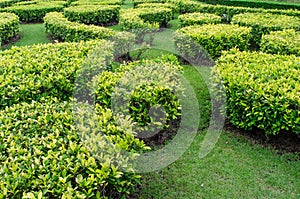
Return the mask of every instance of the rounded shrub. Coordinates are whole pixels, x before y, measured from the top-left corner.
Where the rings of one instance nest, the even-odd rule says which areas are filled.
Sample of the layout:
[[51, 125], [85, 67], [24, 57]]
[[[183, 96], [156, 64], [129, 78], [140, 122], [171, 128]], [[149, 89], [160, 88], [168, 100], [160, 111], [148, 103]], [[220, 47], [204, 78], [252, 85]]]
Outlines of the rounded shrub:
[[187, 14], [179, 15], [178, 20], [179, 18], [182, 27], [194, 25], [211, 24], [217, 24], [222, 22], [222, 17], [219, 16], [214, 14], [202, 13], [185, 13]]
[[116, 24], [119, 22], [119, 12], [120, 8], [119, 6], [111, 5], [82, 5], [78, 6], [72, 6], [64, 9], [64, 16], [70, 21], [78, 22], [88, 24], [92, 24], [105, 26], [109, 25]]
[[267, 54], [259, 52], [240, 52], [235, 50], [226, 53], [218, 59], [217, 64], [213, 70], [215, 88], [219, 89], [219, 83], [222, 82], [226, 91], [227, 105], [227, 118], [235, 125], [246, 130], [261, 129], [267, 134], [275, 135], [285, 131], [293, 133], [300, 134], [300, 99], [299, 90], [300, 86], [299, 82], [300, 70], [299, 66], [300, 58], [292, 55], [288, 56]]
[[4, 43], [7, 43], [12, 37], [16, 36], [19, 32], [19, 20], [18, 16], [12, 13], [0, 13], [0, 45]]
[[286, 55], [295, 54], [296, 56], [300, 56], [300, 34], [299, 30], [298, 32], [292, 29], [285, 29], [287, 30], [279, 31], [271, 31], [270, 34], [264, 35], [263, 34], [260, 46], [261, 51], [264, 52], [274, 54], [279, 54]]
[[269, 31], [274, 31], [286, 29], [291, 29], [300, 30], [300, 22], [299, 17], [292, 16], [288, 16], [276, 14], [264, 13], [244, 13], [242, 14], [234, 15], [231, 22], [233, 24], [237, 24], [243, 26], [252, 27], [252, 42], [256, 45], [258, 46], [260, 44], [262, 35], [264, 34], [268, 34], [271, 32]]
[[175, 32], [174, 38], [175, 42], [175, 46], [178, 50], [185, 57], [191, 60], [195, 60], [200, 59], [202, 55], [205, 55], [204, 50], [206, 50], [210, 56], [214, 59], [220, 56], [222, 51], [228, 50], [234, 47], [237, 47], [242, 50], [247, 50], [249, 41], [251, 36], [251, 28], [243, 27], [239, 27], [238, 25], [220, 24], [207, 24], [205, 25], [197, 25], [185, 27], [180, 29]]

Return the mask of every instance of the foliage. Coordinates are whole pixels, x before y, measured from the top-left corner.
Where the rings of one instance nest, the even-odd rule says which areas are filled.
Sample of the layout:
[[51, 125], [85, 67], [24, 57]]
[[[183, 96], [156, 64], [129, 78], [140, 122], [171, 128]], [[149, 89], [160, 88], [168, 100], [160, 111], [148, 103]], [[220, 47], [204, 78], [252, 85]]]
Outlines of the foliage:
[[40, 2], [36, 4], [24, 5], [17, 5], [9, 7], [7, 7], [1, 10], [1, 12], [10, 12], [14, 13], [19, 16], [20, 21], [23, 22], [29, 23], [36, 22], [42, 22], [43, 18], [46, 14], [47, 13], [57, 11], [62, 11], [64, 6], [66, 2], [58, 1], [52, 1], [50, 2]]
[[182, 27], [187, 26], [195, 25], [210, 24], [217, 24], [222, 22], [222, 18], [221, 17], [214, 14], [202, 13], [185, 13], [187, 14], [179, 15], [178, 19], [180, 20], [181, 24]]
[[139, 4], [150, 3], [164, 3], [167, 1], [165, 0], [133, 0], [134, 7], [135, 7]]
[[[138, 151], [146, 149], [145, 145], [123, 129], [116, 123], [116, 119], [109, 110], [104, 109], [100, 107], [96, 108], [96, 115], [88, 120], [90, 131], [84, 131], [85, 135], [78, 134], [78, 129], [86, 127], [82, 125], [75, 126], [72, 111], [72, 106], [66, 102], [59, 103], [56, 98], [49, 100], [41, 99], [41, 103], [33, 101], [28, 104], [23, 102], [0, 111], [0, 158], [0, 198], [74, 198], [122, 198], [131, 192], [139, 181], [140, 176], [134, 173], [129, 161], [135, 158]], [[122, 155], [120, 149], [124, 150], [131, 151], [128, 156]], [[93, 147], [97, 149], [97, 155], [93, 154], [94, 150], [89, 148], [93, 142]]]
[[267, 35], [263, 35], [262, 38], [260, 46], [261, 51], [266, 53], [277, 54], [287, 55], [294, 54], [297, 56], [300, 56], [300, 32], [296, 32], [295, 30], [291, 29], [285, 29], [287, 30], [279, 31], [272, 31]]
[[80, 1], [75, 1], [70, 4], [70, 6], [88, 5], [121, 5], [123, 2], [123, 0], [108, 0], [96, 1], [78, 0]]
[[38, 101], [43, 97], [53, 96], [61, 100], [68, 100], [72, 95], [76, 73], [76, 72], [82, 65], [86, 55], [90, 51], [98, 45], [102, 46], [101, 56], [106, 58], [108, 63], [112, 60], [112, 44], [107, 41], [89, 41], [91, 42], [70, 43], [37, 45], [30, 47], [14, 47], [10, 50], [3, 51], [0, 55], [0, 78], [1, 82], [0, 89], [0, 95], [2, 96], [0, 100], [0, 109], [4, 109], [6, 107], [23, 101], [30, 102], [33, 100]]
[[19, 33], [19, 17], [12, 13], [0, 13], [0, 46], [2, 42], [3, 43], [7, 43], [9, 40], [11, 38], [15, 36]]
[[113, 24], [117, 24], [119, 21], [119, 12], [120, 8], [119, 6], [111, 5], [81, 5], [79, 6], [74, 6], [67, 8], [64, 9], [64, 16], [70, 21], [78, 22], [88, 24], [92, 24], [105, 26]]
[[159, 8], [167, 8], [172, 9], [173, 13], [174, 13], [178, 12], [178, 8], [175, 4], [169, 3], [142, 3], [140, 4], [139, 4], [135, 7], [138, 8], [156, 8], [154, 7]]
[[253, 27], [252, 28], [252, 42], [254, 42], [254, 44], [259, 45], [263, 34], [267, 34], [271, 31], [281, 30], [286, 29], [291, 29], [300, 30], [300, 21], [298, 17], [291, 16], [287, 16], [275, 14], [263, 13], [243, 13], [245, 14], [240, 14], [233, 16], [232, 21], [231, 23], [236, 24], [243, 26]]
[[179, 52], [183, 54], [183, 57], [187, 58], [190, 60], [195, 60], [203, 58], [202, 56], [205, 56], [204, 50], [206, 50], [210, 56], [214, 59], [220, 56], [223, 50], [228, 50], [234, 47], [238, 47], [242, 50], [247, 50], [249, 41], [251, 36], [251, 28], [244, 27], [240, 27], [236, 25], [220, 24], [207, 24], [205, 25], [197, 25], [185, 27], [180, 29], [176, 31], [174, 37], [175, 41], [175, 45]]
[[257, 52], [241, 52], [234, 50], [224, 54], [218, 61], [216, 66], [213, 71], [216, 90], [221, 81], [226, 89], [227, 105], [227, 117], [233, 124], [241, 128], [248, 130], [256, 128], [261, 129], [267, 134], [271, 134], [275, 135], [281, 132], [286, 131], [298, 134], [300, 133], [300, 112], [299, 108], [300, 104], [299, 88], [300, 88], [299, 82], [300, 70], [299, 66], [300, 58], [293, 56], [274, 55]]

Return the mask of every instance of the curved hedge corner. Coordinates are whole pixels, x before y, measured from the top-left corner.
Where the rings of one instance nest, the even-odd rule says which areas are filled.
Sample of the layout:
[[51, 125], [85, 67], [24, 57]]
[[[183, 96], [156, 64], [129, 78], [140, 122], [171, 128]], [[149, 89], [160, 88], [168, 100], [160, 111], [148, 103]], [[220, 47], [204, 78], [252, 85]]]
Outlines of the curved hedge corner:
[[175, 45], [176, 49], [185, 57], [191, 60], [195, 60], [203, 58], [202, 55], [204, 54], [203, 51], [206, 50], [210, 56], [214, 59], [218, 58], [221, 54], [222, 51], [225, 51], [235, 47], [237, 47], [242, 50], [247, 50], [248, 48], [249, 41], [251, 37], [251, 28], [245, 27], [239, 27], [238, 25], [220, 24], [208, 24], [204, 25], [198, 25], [185, 27], [180, 29], [176, 31], [174, 35]]
[[62, 11], [66, 2], [60, 1], [52, 1], [50, 2], [40, 2], [36, 4], [24, 5], [18, 5], [5, 8], [1, 11], [14, 13], [19, 16], [20, 21], [25, 23], [42, 22], [43, 22], [43, 18], [46, 14], [47, 13], [56, 11], [58, 12]]
[[300, 73], [299, 62], [300, 64], [300, 58], [293, 55], [289, 56], [267, 54], [258, 52], [241, 52], [234, 50], [226, 53], [218, 59], [217, 65], [213, 70], [215, 86], [218, 89], [219, 82], [222, 82], [226, 90], [227, 104], [227, 114], [228, 118], [234, 125], [247, 130], [251, 130], [256, 128], [264, 130], [266, 134], [270, 134], [275, 135], [283, 131], [300, 134], [300, 98], [299, 91], [300, 85], [299, 81]]
[[[135, 174], [129, 161], [135, 158], [139, 150], [146, 149], [146, 146], [116, 124], [116, 118], [112, 115], [111, 111], [100, 107], [96, 108], [97, 116], [89, 119], [91, 131], [85, 130], [85, 139], [78, 134], [78, 129], [83, 127], [75, 125], [72, 110], [72, 105], [66, 102], [58, 103], [56, 98], [49, 100], [41, 99], [41, 102], [21, 103], [10, 107], [0, 111], [0, 142], [1, 146], [0, 151], [1, 158], [0, 177], [0, 198], [7, 198], [124, 198], [131, 192], [139, 181], [140, 176]], [[126, 156], [122, 154], [120, 149], [130, 151], [130, 155]], [[93, 143], [93, 148], [97, 147], [97, 154], [92, 153], [94, 152], [88, 146]], [[104, 132], [103, 136], [100, 132]]]
[[64, 15], [69, 21], [78, 22], [86, 24], [90, 24], [106, 26], [116, 24], [119, 22], [119, 16], [120, 6], [112, 5], [82, 5], [78, 6], [72, 6], [64, 9]]
[[240, 14], [233, 16], [231, 23], [233, 24], [237, 24], [243, 26], [252, 27], [252, 42], [256, 45], [258, 46], [260, 44], [262, 35], [265, 34], [269, 34], [271, 30], [272, 31], [287, 29], [291, 29], [300, 30], [300, 22], [299, 17], [274, 14], [266, 13], [243, 13], [245, 14]]
[[6, 107], [23, 101], [27, 102], [38, 101], [43, 97], [47, 97], [51, 96], [61, 100], [68, 100], [72, 96], [76, 72], [81, 66], [88, 52], [99, 45], [102, 46], [103, 54], [111, 55], [106, 57], [107, 61], [108, 62], [112, 60], [113, 48], [111, 42], [105, 41], [90, 41], [88, 42], [51, 44], [43, 45], [37, 45], [25, 47], [13, 47], [12, 49], [4, 51], [0, 53], [0, 79], [2, 79], [0, 86], [0, 109], [4, 109]]
[[187, 14], [179, 15], [178, 18], [180, 21], [182, 27], [194, 25], [211, 24], [217, 24], [222, 22], [222, 17], [219, 16], [214, 14], [204, 13], [185, 13]]
[[10, 39], [15, 36], [19, 33], [19, 20], [18, 16], [12, 13], [0, 13], [0, 45], [9, 42]]
[[300, 32], [298, 32], [292, 29], [286, 29], [288, 30], [278, 31], [274, 31], [270, 32], [270, 34], [262, 36], [261, 44], [260, 45], [260, 49], [262, 52], [274, 54], [290, 55], [293, 54], [297, 56], [300, 56]]

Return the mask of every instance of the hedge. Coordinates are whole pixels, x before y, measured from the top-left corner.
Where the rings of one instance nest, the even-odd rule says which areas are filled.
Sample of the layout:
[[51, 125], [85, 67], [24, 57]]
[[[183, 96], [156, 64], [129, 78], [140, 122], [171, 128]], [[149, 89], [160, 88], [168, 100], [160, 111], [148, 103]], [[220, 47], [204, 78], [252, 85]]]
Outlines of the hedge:
[[168, 1], [166, 0], [133, 0], [134, 7], [135, 7], [139, 4], [150, 3], [164, 3]]
[[0, 13], [0, 45], [4, 43], [7, 43], [12, 37], [16, 36], [19, 32], [19, 17], [12, 13]]
[[218, 61], [216, 66], [213, 70], [215, 86], [222, 82], [225, 88], [227, 100], [227, 114], [228, 118], [234, 125], [247, 130], [259, 129], [264, 130], [267, 135], [271, 134], [275, 135], [282, 132], [300, 133], [300, 99], [299, 90], [300, 86], [299, 81], [300, 72], [299, 68], [300, 58], [295, 56], [272, 55], [259, 52], [241, 52], [234, 50], [224, 54]]
[[[129, 161], [135, 158], [138, 152], [147, 148], [142, 142], [134, 138], [132, 134], [123, 129], [116, 123], [116, 119], [109, 109], [104, 109], [100, 107], [96, 107], [96, 111], [97, 115], [88, 119], [91, 131], [86, 130], [84, 135], [79, 134], [78, 129], [85, 127], [80, 123], [75, 124], [74, 112], [72, 114], [72, 105], [67, 102], [56, 102], [59, 100], [55, 99], [41, 99], [41, 102], [20, 103], [0, 111], [0, 153], [1, 157], [0, 178], [0, 198], [123, 198], [131, 192], [138, 183], [140, 176], [135, 174]], [[126, 156], [121, 153], [120, 148], [131, 152]], [[89, 148], [92, 143], [94, 148], [97, 147], [97, 155]], [[104, 133], [102, 136], [100, 132]]]
[[[95, 103], [107, 108], [114, 107], [122, 113], [130, 115], [132, 122], [136, 123], [134, 130], [140, 133], [147, 133], [160, 129], [164, 129], [168, 127], [171, 121], [178, 119], [181, 114], [179, 101], [174, 92], [177, 91], [177, 94], [182, 91], [179, 75], [182, 69], [180, 66], [171, 64], [166, 62], [162, 59], [158, 61], [151, 61], [147, 60], [143, 61], [133, 62], [127, 65], [121, 65], [116, 72], [104, 71], [99, 77], [95, 79], [93, 85], [96, 85], [95, 96]], [[158, 105], [159, 103], [164, 109], [164, 113], [160, 113], [157, 118], [150, 118], [149, 109]], [[154, 129], [144, 129], [150, 122], [154, 123]], [[152, 109], [152, 111], [159, 113], [159, 110]], [[113, 95], [115, 100], [113, 104], [113, 97]], [[130, 81], [126, 81], [128, 77]]]
[[282, 14], [290, 16], [296, 16], [300, 17], [300, 12], [299, 10], [295, 10], [289, 9], [289, 10], [267, 9], [254, 8], [240, 7], [233, 6], [219, 5], [214, 5], [202, 3], [194, 1], [176, 0], [169, 0], [178, 6], [179, 8], [180, 13], [184, 14], [185, 13], [200, 12], [216, 14], [220, 16], [222, 16], [226, 17], [228, 21], [230, 21], [233, 15], [238, 14], [249, 12], [250, 13], [267, 13], [278, 14]]
[[25, 23], [42, 22], [43, 22], [43, 18], [46, 14], [47, 13], [56, 11], [58, 12], [62, 11], [66, 2], [58, 1], [53, 1], [49, 2], [40, 2], [36, 4], [26, 5], [19, 5], [8, 7], [5, 8], [0, 11], [5, 12], [10, 12], [14, 13], [19, 16], [20, 21]]
[[220, 24], [208, 24], [204, 25], [197, 25], [185, 27], [180, 29], [176, 31], [174, 35], [175, 45], [176, 49], [185, 57], [190, 60], [194, 60], [201, 59], [203, 54], [203, 47], [213, 59], [215, 59], [220, 56], [223, 50], [228, 50], [234, 47], [238, 47], [242, 50], [247, 50], [251, 36], [251, 28], [243, 27], [239, 27], [238, 25]]
[[108, 0], [96, 1], [84, 0], [81, 0], [77, 1], [71, 2], [70, 6], [88, 5], [121, 5], [123, 4], [123, 0]]
[[15, 3], [18, 2], [22, 1], [20, 0], [0, 0], [0, 8], [2, 8], [10, 6]]
[[214, 14], [202, 13], [187, 13], [185, 14], [179, 15], [178, 18], [180, 22], [182, 27], [194, 25], [211, 24], [217, 24], [222, 22], [222, 17], [219, 16]]
[[0, 79], [2, 80], [0, 86], [0, 93], [1, 97], [0, 102], [0, 109], [3, 109], [8, 106], [24, 101], [26, 102], [37, 101], [43, 97], [47, 97], [49, 96], [56, 97], [61, 100], [68, 100], [72, 95], [76, 73], [82, 64], [88, 52], [90, 51], [98, 45], [102, 46], [102, 51], [101, 58], [107, 53], [107, 62], [112, 61], [113, 51], [112, 43], [107, 41], [91, 41], [87, 42], [53, 44], [41, 45], [37, 45], [19, 48], [14, 46], [11, 50], [7, 50], [0, 53]]
[[64, 16], [70, 21], [78, 22], [88, 24], [100, 25], [105, 26], [109, 25], [116, 24], [119, 22], [119, 16], [120, 6], [110, 5], [82, 5], [78, 6], [74, 6], [67, 8], [64, 9]]
[[178, 12], [178, 8], [175, 4], [169, 3], [141, 3], [143, 4], [139, 4], [135, 7], [138, 8], [167, 8], [172, 9], [173, 13], [174, 13]]
[[278, 2], [263, 0], [264, 1], [258, 0], [199, 0], [202, 2], [208, 3], [225, 5], [232, 6], [238, 6], [254, 8], [273, 9], [296, 9], [300, 10], [300, 5], [296, 3], [284, 2], [276, 1]]
[[138, 42], [142, 42], [145, 35], [145, 34], [150, 33], [154, 31], [159, 29], [159, 27], [166, 27], [168, 22], [172, 19], [173, 13], [171, 9], [167, 8], [159, 8], [153, 7], [155, 8], [140, 8], [121, 10], [120, 20], [119, 24], [123, 30], [132, 32], [136, 34], [136, 37]]
[[260, 46], [261, 51], [264, 52], [274, 54], [279, 54], [286, 55], [295, 54], [296, 56], [300, 56], [300, 32], [296, 32], [295, 30], [291, 29], [286, 29], [288, 30], [279, 31], [275, 31], [269, 32], [271, 33], [267, 35], [263, 35], [262, 38]]
[[245, 14], [240, 14], [233, 16], [231, 24], [237, 24], [241, 26], [245, 26], [252, 27], [252, 33], [253, 37], [252, 40], [254, 44], [259, 45], [263, 34], [267, 34], [271, 31], [281, 30], [286, 29], [291, 29], [300, 30], [300, 19], [299, 17], [289, 16], [280, 15], [276, 14], [262, 13], [243, 13]]
[[105, 39], [113, 41], [114, 45], [114, 55], [116, 60], [120, 56], [130, 51], [131, 45], [135, 39], [135, 35], [128, 32], [117, 32], [111, 29], [103, 27], [92, 25], [87, 25], [75, 22], [70, 22], [64, 17], [62, 13], [52, 12], [54, 13], [49, 13], [45, 15], [44, 21], [46, 32], [51, 35], [54, 39], [58, 39], [62, 41], [72, 42], [92, 40], [97, 39]]

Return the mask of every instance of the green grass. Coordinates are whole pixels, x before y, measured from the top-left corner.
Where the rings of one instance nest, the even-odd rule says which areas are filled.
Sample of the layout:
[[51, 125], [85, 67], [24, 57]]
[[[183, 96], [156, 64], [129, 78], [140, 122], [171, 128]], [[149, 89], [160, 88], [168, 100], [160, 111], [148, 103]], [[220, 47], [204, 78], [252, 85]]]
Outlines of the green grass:
[[20, 39], [13, 44], [8, 45], [6, 48], [7, 49], [11, 47], [12, 46], [21, 46], [37, 44], [42, 43], [50, 43], [51, 41], [47, 37], [45, 32], [45, 28], [43, 24], [21, 24], [20, 27]]

